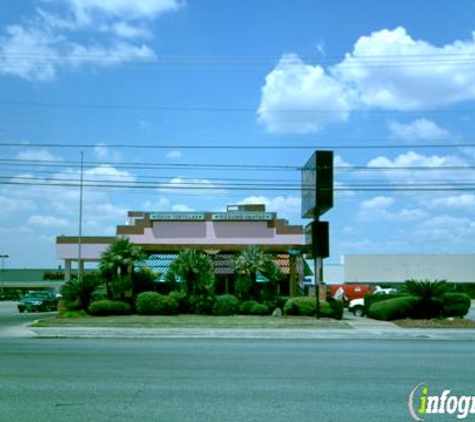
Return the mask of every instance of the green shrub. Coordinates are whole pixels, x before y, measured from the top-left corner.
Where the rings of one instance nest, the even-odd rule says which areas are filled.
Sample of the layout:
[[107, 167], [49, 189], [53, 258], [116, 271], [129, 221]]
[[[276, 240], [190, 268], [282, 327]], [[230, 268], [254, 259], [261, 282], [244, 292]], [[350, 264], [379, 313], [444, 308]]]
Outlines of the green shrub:
[[176, 315], [178, 312], [178, 305], [176, 301], [173, 297], [161, 295], [155, 292], [143, 292], [138, 295], [135, 304], [137, 313], [140, 315]]
[[469, 310], [471, 305], [471, 301], [470, 297], [466, 294], [462, 293], [446, 293], [440, 297], [440, 301], [442, 306], [442, 317], [463, 317], [467, 314]]
[[[250, 300], [241, 303], [239, 310], [240, 314], [245, 315], [256, 315], [254, 316], [268, 315], [274, 308], [274, 306], [268, 306], [267, 304], [263, 304], [256, 302], [258, 301]], [[266, 303], [271, 303], [270, 301]]]
[[255, 305], [251, 307], [249, 315], [260, 316], [269, 315], [270, 313], [270, 308], [264, 304], [256, 303]]
[[285, 315], [291, 315], [310, 316], [315, 315], [316, 309], [316, 304], [315, 298], [309, 297], [295, 297], [288, 299], [285, 305], [283, 310]]
[[405, 293], [395, 293], [387, 294], [383, 293], [379, 293], [377, 294], [366, 294], [364, 297], [364, 309], [365, 315], [367, 315], [370, 307], [374, 303], [386, 300], [391, 299], [402, 297], [406, 297], [409, 296]]
[[239, 309], [240, 314], [245, 315], [251, 315], [251, 312], [252, 308], [259, 304], [258, 303], [258, 302], [254, 300], [249, 300], [241, 303]]
[[328, 303], [331, 309], [331, 313], [330, 317], [339, 320], [341, 320], [343, 317], [344, 304], [340, 301], [338, 301], [332, 298], [323, 303]]
[[379, 320], [387, 321], [399, 319], [412, 318], [415, 314], [417, 309], [420, 304], [420, 299], [412, 296], [408, 296], [404, 297], [400, 297], [384, 300], [374, 303], [369, 307], [368, 316], [371, 318]]
[[200, 296], [191, 296], [189, 299], [189, 309], [191, 313], [195, 314], [208, 315], [212, 315], [214, 306], [215, 300], [214, 296], [208, 296], [204, 295], [204, 296], [198, 295]]
[[68, 311], [78, 311], [83, 310], [83, 306], [82, 306], [81, 302], [77, 301], [66, 301], [66, 304], [65, 309]]
[[234, 296], [229, 294], [225, 294], [217, 297], [213, 309], [213, 314], [220, 316], [225, 316], [234, 315], [238, 313], [239, 307], [239, 300]]
[[95, 273], [84, 275], [81, 281], [74, 279], [68, 281], [62, 286], [61, 291], [63, 298], [66, 302], [77, 302], [79, 309], [87, 309], [92, 301], [94, 292], [104, 281]]
[[468, 295], [472, 300], [475, 299], [475, 283], [459, 283], [454, 286], [455, 292], [460, 293], [464, 293]]
[[178, 305], [178, 313], [182, 314], [187, 313], [188, 313], [189, 309], [189, 304], [185, 292], [175, 290], [169, 293], [169, 297], [173, 298], [177, 303]]
[[92, 303], [89, 307], [88, 313], [95, 316], [121, 315], [127, 315], [131, 313], [131, 309], [129, 304], [125, 302], [120, 301], [106, 300], [101, 300]]

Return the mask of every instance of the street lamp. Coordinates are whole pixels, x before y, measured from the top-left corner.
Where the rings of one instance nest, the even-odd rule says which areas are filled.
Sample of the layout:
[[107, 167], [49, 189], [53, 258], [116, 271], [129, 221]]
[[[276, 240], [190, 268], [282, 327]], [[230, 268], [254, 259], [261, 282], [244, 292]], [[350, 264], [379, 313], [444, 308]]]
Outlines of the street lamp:
[[5, 267], [5, 259], [9, 258], [9, 255], [5, 254], [1, 254], [0, 257], [0, 258], [2, 261], [2, 284], [1, 286], [2, 296], [4, 292], [4, 285]]

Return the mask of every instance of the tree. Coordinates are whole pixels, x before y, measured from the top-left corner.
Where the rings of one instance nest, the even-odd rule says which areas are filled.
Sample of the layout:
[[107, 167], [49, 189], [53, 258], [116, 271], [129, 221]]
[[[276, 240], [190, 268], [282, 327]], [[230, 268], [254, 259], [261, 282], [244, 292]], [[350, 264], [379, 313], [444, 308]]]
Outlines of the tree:
[[415, 311], [416, 312], [415, 317], [425, 319], [435, 318], [440, 316], [442, 312], [442, 306], [441, 297], [446, 293], [452, 290], [452, 286], [444, 280], [440, 281], [427, 281], [409, 280], [404, 283], [403, 288], [402, 287], [403, 292], [419, 299], [418, 305]]
[[145, 254], [139, 246], [132, 243], [129, 238], [124, 237], [120, 237], [115, 239], [103, 253], [102, 252], [99, 268], [104, 277], [105, 277], [108, 297], [111, 297], [111, 290], [109, 282], [113, 281], [118, 278], [128, 277], [131, 281], [135, 263], [145, 259]]
[[249, 245], [234, 259], [234, 267], [237, 272], [247, 278], [248, 284], [244, 283], [242, 277], [239, 279], [239, 285], [246, 287], [248, 291], [243, 291], [240, 293], [244, 296], [252, 295], [256, 300], [258, 295], [257, 288], [257, 280], [258, 272], [268, 277], [271, 283], [275, 283], [277, 277], [281, 274], [280, 269], [273, 261], [271, 255], [264, 253], [257, 245]]
[[61, 293], [64, 299], [68, 302], [78, 302], [78, 307], [81, 309], [87, 310], [91, 302], [93, 293], [104, 282], [97, 274], [93, 273], [91, 274], [85, 274], [81, 281], [74, 279], [67, 282], [61, 287]]
[[181, 251], [177, 258], [171, 263], [168, 270], [167, 279], [180, 277], [185, 283], [185, 289], [187, 297], [198, 295], [208, 295], [213, 293], [215, 280], [214, 275], [214, 265], [211, 258], [200, 251], [186, 249], [188, 250]]

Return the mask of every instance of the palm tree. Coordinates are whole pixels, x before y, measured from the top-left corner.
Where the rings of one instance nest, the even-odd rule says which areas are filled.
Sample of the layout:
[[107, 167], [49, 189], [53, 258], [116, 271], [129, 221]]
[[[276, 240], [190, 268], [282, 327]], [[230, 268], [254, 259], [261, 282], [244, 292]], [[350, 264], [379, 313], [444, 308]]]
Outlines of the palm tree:
[[110, 298], [111, 292], [109, 282], [117, 278], [127, 277], [132, 278], [135, 263], [145, 259], [145, 254], [139, 246], [132, 243], [129, 238], [124, 237], [120, 237], [115, 239], [103, 253], [102, 252], [99, 268], [106, 280], [107, 293]]
[[172, 277], [176, 279], [178, 277], [185, 281], [185, 288], [187, 297], [195, 295], [206, 295], [212, 293], [214, 288], [214, 265], [212, 259], [208, 256], [200, 251], [187, 249], [180, 252], [179, 256], [169, 265], [167, 278]]
[[[257, 278], [259, 272], [265, 275], [273, 275], [278, 272], [278, 266], [273, 261], [271, 255], [264, 253], [257, 245], [249, 245], [234, 259], [234, 267], [237, 272], [247, 277], [250, 283], [249, 290], [257, 300]], [[247, 295], [245, 291], [243, 295]]]
[[61, 289], [61, 293], [64, 299], [68, 302], [78, 302], [80, 309], [87, 310], [91, 301], [93, 293], [104, 281], [95, 273], [84, 275], [81, 281], [74, 279], [70, 280], [63, 285]]
[[403, 286], [403, 292], [418, 298], [419, 302], [415, 316], [419, 318], [428, 319], [440, 316], [442, 309], [440, 297], [452, 289], [452, 286], [444, 280], [429, 281], [407, 280]]

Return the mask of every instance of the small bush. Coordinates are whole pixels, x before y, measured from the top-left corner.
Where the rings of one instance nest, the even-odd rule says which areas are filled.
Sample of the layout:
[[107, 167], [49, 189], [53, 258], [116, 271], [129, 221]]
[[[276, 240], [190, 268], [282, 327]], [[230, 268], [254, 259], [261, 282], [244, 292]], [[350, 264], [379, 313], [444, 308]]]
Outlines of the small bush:
[[291, 315], [310, 316], [315, 315], [316, 309], [315, 298], [309, 297], [295, 297], [287, 300], [283, 310], [285, 315]]
[[440, 297], [440, 301], [442, 306], [442, 317], [458, 317], [463, 318], [467, 314], [469, 310], [471, 305], [471, 301], [470, 297], [466, 294], [460, 293], [446, 293]]
[[169, 297], [173, 298], [177, 303], [178, 305], [178, 313], [183, 314], [188, 312], [189, 306], [188, 300], [187, 300], [185, 292], [175, 290], [169, 293]]
[[123, 315], [127, 315], [131, 313], [131, 309], [129, 304], [121, 301], [105, 300], [101, 300], [92, 303], [89, 307], [88, 313], [95, 316]]
[[225, 316], [234, 315], [238, 313], [239, 307], [239, 300], [234, 296], [229, 294], [225, 294], [217, 297], [213, 309], [213, 314], [220, 316]]
[[258, 305], [258, 302], [253, 300], [249, 300], [241, 303], [239, 309], [240, 314], [245, 315], [251, 315], [251, 311], [254, 306]]
[[331, 309], [331, 313], [330, 317], [335, 319], [340, 320], [343, 318], [343, 313], [344, 307], [343, 303], [332, 298], [323, 303], [328, 303]]
[[379, 320], [387, 321], [399, 319], [412, 318], [415, 314], [420, 303], [420, 299], [410, 296], [400, 297], [384, 300], [374, 303], [369, 307], [368, 316], [371, 318]]
[[371, 294], [366, 294], [364, 297], [364, 309], [365, 315], [367, 315], [369, 310], [369, 309], [373, 303], [375, 303], [386, 300], [391, 299], [402, 297], [406, 297], [409, 296], [405, 293], [395, 293], [387, 294], [383, 293], [373, 294], [369, 293]]
[[161, 295], [155, 292], [144, 292], [139, 294], [136, 300], [135, 307], [136, 305], [136, 310], [139, 315], [176, 315], [178, 312], [178, 305], [176, 301], [173, 297]]
[[270, 313], [270, 308], [264, 304], [256, 303], [250, 310], [250, 315], [259, 316], [269, 315]]
[[215, 298], [212, 296], [191, 296], [189, 299], [189, 309], [191, 313], [195, 314], [208, 315], [212, 315], [215, 301]]

